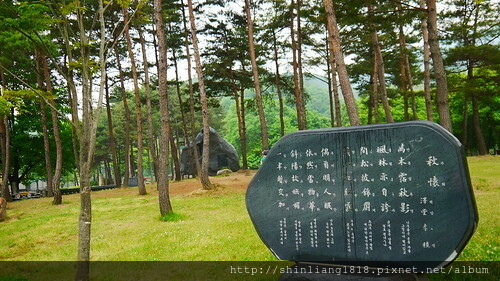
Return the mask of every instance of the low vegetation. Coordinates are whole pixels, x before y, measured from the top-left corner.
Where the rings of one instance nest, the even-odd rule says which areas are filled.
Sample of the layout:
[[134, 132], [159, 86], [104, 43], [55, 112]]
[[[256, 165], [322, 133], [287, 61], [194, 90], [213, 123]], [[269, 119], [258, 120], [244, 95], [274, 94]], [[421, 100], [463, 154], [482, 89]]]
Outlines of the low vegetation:
[[[140, 197], [136, 188], [124, 188], [93, 192], [92, 253], [91, 257], [92, 261], [276, 261], [275, 257], [260, 240], [254, 229], [246, 210], [243, 190], [227, 187], [209, 193], [193, 192], [189, 190], [179, 191], [172, 195], [172, 203], [175, 214], [167, 218], [159, 218], [157, 192], [153, 186], [147, 186], [148, 194]], [[45, 198], [13, 202], [8, 205], [6, 222], [0, 223], [0, 260], [23, 261], [72, 261], [76, 259], [77, 245], [77, 223], [79, 211], [79, 194], [64, 195], [63, 205], [51, 205], [51, 198]], [[500, 160], [496, 155], [485, 157], [473, 157], [468, 159], [480, 220], [478, 228], [466, 248], [459, 257], [457, 261], [500, 261], [498, 234], [500, 230], [497, 205], [500, 200], [500, 178], [498, 169]], [[188, 180], [184, 185], [198, 185], [196, 180]], [[172, 183], [173, 188], [179, 183]]]

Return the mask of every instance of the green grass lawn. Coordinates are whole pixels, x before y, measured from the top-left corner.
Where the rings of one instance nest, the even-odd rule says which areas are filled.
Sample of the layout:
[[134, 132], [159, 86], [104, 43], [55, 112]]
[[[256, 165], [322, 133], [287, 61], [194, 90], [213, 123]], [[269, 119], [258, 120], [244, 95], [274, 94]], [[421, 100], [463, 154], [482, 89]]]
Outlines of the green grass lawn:
[[[176, 222], [164, 222], [159, 219], [157, 191], [150, 187], [146, 196], [130, 196], [130, 189], [118, 189], [100, 192], [93, 200], [92, 243], [91, 259], [101, 261], [185, 261], [189, 260], [208, 261], [220, 260], [224, 261], [241, 260], [274, 260], [274, 257], [260, 240], [254, 230], [246, 211], [243, 193], [231, 193], [220, 196], [199, 196], [195, 197], [175, 196], [172, 199], [173, 208], [180, 217]], [[79, 209], [79, 194], [64, 196], [64, 204], [52, 207], [50, 198], [14, 202], [9, 205], [8, 214], [9, 220], [1, 225], [0, 242], [0, 260], [75, 260], [77, 249], [77, 224]]]
[[[93, 193], [93, 208], [91, 260], [96, 261], [276, 261], [275, 257], [260, 240], [254, 229], [246, 210], [243, 192], [228, 192], [199, 196], [176, 195], [172, 197], [173, 209], [178, 216], [176, 221], [170, 222], [161, 221], [159, 217], [157, 191], [149, 185], [148, 195], [139, 196], [134, 188], [101, 191]], [[57, 206], [51, 205], [51, 198], [18, 201], [10, 203], [7, 210], [8, 221], [0, 223], [0, 261], [75, 261], [77, 251], [77, 228], [79, 209], [79, 194], [64, 195], [62, 205]], [[457, 261], [499, 261], [499, 244], [500, 228], [498, 206], [500, 199], [500, 158], [495, 156], [467, 158], [479, 214], [479, 227]]]

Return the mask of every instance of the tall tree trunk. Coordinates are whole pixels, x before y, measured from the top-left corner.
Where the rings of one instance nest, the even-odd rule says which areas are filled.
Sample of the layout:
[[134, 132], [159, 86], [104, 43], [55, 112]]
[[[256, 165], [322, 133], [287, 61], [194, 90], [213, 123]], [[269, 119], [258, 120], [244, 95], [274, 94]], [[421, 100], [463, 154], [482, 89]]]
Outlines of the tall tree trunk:
[[208, 173], [209, 161], [209, 150], [210, 128], [208, 110], [208, 105], [202, 69], [202, 65], [199, 51], [196, 27], [192, 1], [188, 0], [188, 7], [191, 30], [193, 48], [196, 67], [196, 71], [198, 76], [198, 82], [200, 94], [202, 109], [203, 133], [203, 141], [202, 160], [200, 176], [200, 180], [203, 189], [209, 190], [214, 188], [215, 186], [210, 182]]
[[471, 95], [472, 95], [472, 103], [473, 119], [474, 129], [477, 141], [478, 147], [479, 155], [486, 155], [488, 152], [487, 148], [482, 132], [480, 123], [479, 110], [477, 94], [473, 92]]
[[[488, 154], [487, 146], [482, 133], [479, 113], [478, 96], [475, 91], [467, 91], [471, 97], [472, 103], [472, 118], [474, 130], [476, 137], [478, 147], [478, 151], [479, 155], [484, 155]], [[474, 74], [474, 70], [473, 63], [472, 59], [469, 59], [468, 64], [467, 74], [467, 78], [468, 82], [471, 82], [475, 79]], [[468, 117], [464, 114], [464, 118]]]
[[[406, 69], [406, 51], [405, 40], [402, 23], [399, 23], [399, 35], [398, 33], [399, 41], [400, 56], [399, 61], [400, 72], [401, 86], [401, 90], [403, 94], [403, 105], [404, 110], [403, 117], [405, 121], [410, 121], [409, 114], [409, 110], [408, 85]], [[401, 6], [399, 2], [398, 7], [398, 11]]]
[[179, 181], [182, 179], [181, 176], [180, 165], [178, 151], [176, 143], [174, 140], [173, 134], [171, 129], [170, 128], [171, 135], [170, 133], [170, 138], [171, 152], [174, 170], [174, 179], [175, 181]]
[[144, 80], [146, 100], [147, 120], [147, 126], [148, 145], [149, 155], [152, 160], [152, 163], [150, 163], [151, 169], [151, 180], [155, 181], [156, 177], [158, 162], [158, 157], [156, 153], [156, 148], [154, 134], [153, 117], [151, 99], [151, 91], [149, 73], [149, 65], [146, 48], [146, 43], [144, 37], [142, 28], [139, 28], [138, 31], [140, 41], [143, 60], [144, 72]]
[[95, 111], [93, 107], [93, 101], [91, 87], [92, 82], [90, 75], [90, 58], [89, 39], [86, 34], [84, 20], [84, 10], [77, 10], [77, 22], [79, 30], [81, 55], [82, 83], [82, 123], [79, 131], [80, 155], [79, 161], [80, 169], [80, 210], [79, 225], [78, 248], [78, 265], [75, 280], [89, 280], [90, 266], [91, 231], [92, 211], [90, 182], [91, 170], [95, 148], [96, 133], [104, 89], [104, 82], [106, 78], [105, 37], [104, 9], [102, 0], [99, 0], [100, 41], [99, 58], [99, 64], [101, 77], [98, 102]]
[[[422, 20], [421, 25], [423, 41], [423, 49], [424, 79], [424, 95], [426, 110], [426, 116], [428, 121], [433, 121], [433, 108], [431, 99], [430, 82], [430, 58], [429, 39], [427, 19], [427, 16], [424, 16]], [[425, 0], [420, 0], [420, 8], [425, 9]]]
[[238, 132], [240, 137], [240, 141], [242, 160], [242, 169], [244, 170], [248, 169], [248, 162], [246, 148], [246, 134], [243, 128], [242, 122], [243, 118], [241, 115], [240, 97], [239, 94], [235, 94], [235, 105], [237, 114], [238, 122]]
[[116, 140], [114, 134], [114, 128], [112, 120], [109, 91], [108, 80], [106, 80], [105, 99], [106, 108], [109, 134], [110, 148], [113, 166], [114, 180], [115, 188], [120, 188], [122, 183], [121, 178], [120, 168], [118, 162], [118, 158], [116, 146]]
[[433, 64], [435, 80], [436, 80], [436, 95], [439, 118], [439, 122], [442, 127], [451, 132], [452, 132], [452, 127], [449, 109], [448, 91], [447, 84], [447, 79], [439, 44], [437, 22], [436, 0], [427, 0], [428, 6], [428, 21], [429, 41], [429, 45]]
[[327, 18], [327, 27], [329, 35], [328, 39], [331, 50], [333, 51], [337, 66], [337, 72], [339, 76], [339, 80], [346, 107], [350, 122], [351, 126], [357, 126], [361, 124], [356, 103], [352, 89], [350, 84], [346, 66], [344, 61], [344, 57], [341, 46], [340, 39], [340, 34], [338, 28], [332, 1], [330, 0], [324, 0], [324, 4]]
[[44, 142], [45, 155], [46, 175], [46, 181], [47, 187], [46, 185], [47, 197], [54, 197], [52, 182], [53, 184], [53, 177], [52, 164], [50, 152], [50, 140], [48, 132], [47, 117], [47, 113], [44, 101], [40, 101], [40, 108], [42, 127], [42, 131]]
[[330, 123], [331, 127], [335, 127], [335, 119], [334, 109], [333, 88], [333, 77], [331, 69], [335, 62], [334, 61], [333, 53], [329, 50], [328, 43], [328, 33], [326, 36], [326, 46], [325, 50], [327, 55], [327, 79], [328, 91], [330, 115]]
[[[79, 123], [78, 108], [78, 99], [76, 86], [74, 82], [74, 69], [69, 67], [64, 70], [61, 74], [66, 80], [66, 86], [68, 90], [68, 100], [70, 105], [72, 128], [72, 142], [73, 152], [75, 159], [75, 164], [79, 172], [79, 162], [79, 136], [81, 133], [81, 128]], [[58, 26], [63, 41], [65, 54], [64, 63], [66, 65], [71, 65], [74, 61], [73, 54], [73, 50], [74, 46], [71, 45], [70, 35], [69, 34], [70, 26], [68, 18], [62, 15], [60, 23]]]
[[[3, 197], [8, 202], [12, 202], [13, 200], [8, 184], [9, 180], [10, 162], [10, 130], [7, 116], [2, 114], [0, 117], [0, 146], [1, 150], [2, 170], [2, 175], [8, 175], [6, 176], [2, 176], [0, 190]], [[2, 70], [0, 70], [0, 78], [1, 82], [0, 95], [4, 96], [3, 95], [3, 91], [6, 87], [5, 78]]]
[[338, 87], [337, 76], [337, 68], [335, 60], [335, 56], [332, 49], [328, 39], [329, 37], [327, 33], [327, 46], [326, 46], [328, 57], [328, 63], [327, 65], [329, 81], [328, 85], [329, 85], [330, 108], [332, 121], [332, 127], [336, 126], [338, 127], [342, 127], [342, 121], [340, 100]]
[[157, 183], [159, 198], [159, 204], [160, 214], [162, 217], [172, 213], [172, 206], [170, 201], [169, 192], [168, 163], [170, 130], [169, 121], [168, 103], [167, 72], [167, 47], [165, 37], [164, 24], [162, 14], [162, 0], [154, 0], [154, 16], [157, 35], [159, 52], [158, 67], [159, 87], [158, 92], [160, 101], [161, 131], [159, 146], [160, 151], [158, 159], [159, 164], [157, 178]]
[[296, 15], [294, 11], [298, 9], [298, 4], [293, 0], [290, 7], [290, 22], [292, 50], [292, 57], [294, 89], [294, 93], [296, 106], [298, 127], [299, 130], [307, 130], [307, 125], [305, 109], [305, 103], [300, 80], [301, 82], [299, 67], [299, 54], [297, 39], [297, 33], [298, 33], [295, 29], [295, 19]]
[[297, 66], [299, 82], [300, 90], [299, 92], [302, 97], [300, 103], [300, 108], [304, 124], [307, 130], [307, 119], [306, 104], [305, 97], [304, 80], [303, 69], [302, 56], [303, 52], [302, 45], [302, 23], [301, 16], [302, 0], [297, 0], [297, 28], [296, 33], [297, 37]]
[[245, 116], [243, 115], [245, 111], [244, 110], [244, 104], [240, 104], [240, 99], [239, 90], [235, 80], [234, 73], [231, 67], [229, 70], [235, 103], [235, 108], [237, 116], [238, 122], [238, 131], [240, 139], [241, 152], [242, 160], [242, 169], [246, 170], [248, 167], [247, 150], [246, 130], [244, 126], [244, 122]]
[[[247, 146], [248, 140], [247, 142], [246, 131], [246, 115], [245, 94], [245, 90], [244, 88], [240, 86], [239, 101], [240, 107], [240, 111], [239, 115], [241, 118], [240, 122], [241, 122], [240, 140], [242, 152], [242, 154], [244, 150], [245, 156], [245, 158], [243, 158], [244, 162], [243, 161], [243, 166], [248, 168]], [[241, 68], [241, 72], [243, 73], [247, 73], [247, 71], [245, 67], [244, 61], [240, 61]]]
[[134, 89], [134, 93], [136, 109], [137, 139], [137, 174], [139, 194], [142, 195], [146, 195], [147, 193], [144, 183], [143, 155], [143, 140], [142, 117], [142, 107], [140, 95], [140, 91], [138, 81], [138, 77], [137, 70], [133, 48], [132, 42], [129, 30], [129, 20], [127, 8], [123, 8], [124, 21], [125, 25], [125, 36], [127, 44], [128, 53], [130, 61], [132, 73]]
[[[42, 127], [42, 132], [44, 143], [44, 148], [46, 171], [46, 189], [48, 198], [54, 196], [52, 184], [53, 184], [53, 176], [51, 156], [50, 151], [50, 139], [48, 129], [47, 117], [47, 113], [45, 103], [42, 99], [40, 102], [40, 108]], [[43, 75], [44, 71], [43, 72], [42, 60], [40, 52], [35, 48], [36, 68], [38, 88], [43, 91], [45, 90]]]
[[187, 19], [185, 13], [185, 6], [183, 0], [181, 0], [182, 9], [183, 25], [185, 33], [185, 38], [184, 36], [187, 61], [188, 84], [190, 97], [189, 102], [190, 113], [191, 123], [190, 121], [191, 126], [192, 142], [191, 140], [192, 149], [189, 149], [191, 156], [192, 161], [194, 161], [196, 170], [196, 176], [201, 179], [201, 166], [199, 153], [197, 147], [196, 140], [197, 132], [195, 128], [195, 120], [194, 97], [194, 90], [192, 78], [192, 74], [191, 69], [192, 69], [191, 58], [189, 43], [189, 35], [190, 33], [187, 24]]
[[104, 165], [106, 177], [106, 185], [110, 185], [113, 184], [113, 177], [111, 172], [110, 161], [106, 161], [108, 160], [104, 161]]
[[9, 122], [7, 117], [3, 116], [0, 119], [0, 138], [2, 153], [2, 162], [3, 166], [2, 175], [8, 175], [6, 176], [2, 176], [2, 184], [1, 182], [2, 195], [6, 200], [8, 202], [12, 202], [13, 200], [11, 193], [9, 189], [9, 177], [8, 177], [10, 169], [10, 135]]
[[132, 144], [130, 147], [130, 152], [129, 150], [131, 162], [130, 165], [130, 169], [129, 174], [130, 172], [131, 177], [137, 177], [136, 170], [136, 164], [134, 160], [133, 162], [134, 156], [134, 150], [133, 141]]
[[407, 101], [408, 107], [411, 106], [412, 115], [410, 119], [409, 108], [406, 109], [407, 119], [417, 120], [417, 113], [415, 95], [413, 88], [412, 76], [409, 58], [408, 51], [406, 44], [406, 36], [404, 32], [403, 11], [401, 2], [398, 2], [397, 5], [399, 20], [399, 33], [400, 55], [400, 63], [401, 83], [401, 87], [405, 94]]
[[254, 81], [255, 95], [259, 118], [261, 131], [262, 146], [262, 150], [269, 149], [269, 142], [268, 135], [267, 124], [263, 107], [263, 103], [262, 99], [261, 90], [258, 67], [256, 57], [254, 42], [254, 38], [253, 21], [251, 16], [250, 5], [250, 0], [245, 0], [245, 8], [248, 30], [248, 34], [249, 50], [253, 76]]
[[405, 63], [407, 78], [408, 83], [408, 87], [410, 94], [411, 104], [412, 116], [412, 120], [416, 120], [418, 119], [416, 97], [413, 85], [413, 78], [410, 65], [409, 59], [409, 55], [407, 53], [405, 56]]
[[[376, 63], [374, 61], [373, 66], [373, 70], [371, 79], [372, 87], [371, 100], [373, 108], [373, 116], [376, 124], [380, 123], [379, 106], [379, 97], [378, 76], [378, 67]], [[372, 59], [376, 60], [375, 55]]]
[[[179, 78], [179, 69], [177, 61], [178, 59], [176, 55], [176, 51], [172, 49], [172, 55], [174, 63], [175, 71], [176, 91], [178, 99], [179, 105], [181, 107], [183, 103], [182, 95], [181, 90], [181, 82]], [[172, 149], [172, 156], [174, 163], [176, 174], [175, 179], [179, 182], [182, 178], [180, 169], [180, 165], [177, 146], [173, 142]], [[187, 123], [184, 111], [180, 109], [181, 116], [182, 128], [184, 140], [187, 146], [190, 139], [189, 134], [187, 128]]]
[[130, 175], [130, 124], [131, 120], [130, 115], [130, 111], [128, 105], [127, 95], [125, 90], [125, 86], [123, 74], [119, 52], [117, 48], [115, 48], [115, 52], [117, 65], [119, 73], [120, 87], [121, 96], [124, 109], [124, 123], [125, 127], [124, 142], [124, 146], [123, 150], [124, 154], [124, 172], [123, 187], [128, 187], [128, 183]]
[[62, 166], [63, 156], [62, 145], [59, 128], [57, 111], [55, 109], [55, 96], [53, 93], [50, 79], [50, 75], [49, 71], [46, 57], [42, 55], [42, 61], [44, 72], [46, 86], [47, 92], [51, 94], [51, 97], [47, 98], [51, 109], [52, 123], [53, 132], [56, 150], [56, 163], [52, 180], [53, 195], [54, 197], [52, 204], [58, 205], [62, 203], [62, 195], [60, 189], [60, 181], [62, 173]]
[[[478, 94], [476, 91], [472, 91], [471, 93], [473, 117], [473, 123], [478, 146], [479, 155], [486, 155], [488, 152], [487, 146], [481, 129], [478, 100]], [[480, 1], [475, 4], [474, 20], [473, 29], [473, 33], [470, 40], [466, 40], [465, 45], [470, 44], [476, 46], [477, 33], [479, 12], [480, 12]], [[469, 57], [468, 61], [467, 72], [467, 81], [473, 82], [475, 78], [474, 75], [474, 70], [475, 64], [473, 59]]]
[[[75, 99], [76, 93], [76, 88], [73, 86], [71, 86], [73, 82], [67, 82], [68, 93], [68, 99], [70, 104], [72, 128], [72, 144], [73, 152], [75, 160], [75, 164], [77, 168], [77, 171], [79, 171], [79, 153], [80, 155], [79, 148], [79, 140], [78, 136], [79, 134], [78, 130], [80, 129], [78, 125], [74, 125], [79, 123], [78, 110], [78, 103]], [[69, 77], [71, 77], [71, 73]]]
[[280, 136], [284, 136], [285, 132], [284, 113], [284, 105], [281, 88], [281, 78], [279, 68], [279, 59], [277, 43], [276, 33], [274, 29], [272, 29], [273, 41], [273, 49], [274, 55], [275, 69], [276, 73], [275, 74], [275, 85], [278, 98], [279, 108], [280, 131]]
[[406, 66], [406, 41], [404, 33], [402, 15], [402, 6], [400, 2], [396, 3], [397, 7], [398, 23], [398, 28], [399, 34], [398, 32], [399, 46], [399, 57], [400, 79], [401, 85], [400, 85], [403, 97], [403, 108], [404, 114], [403, 112], [403, 117], [405, 121], [410, 121], [409, 112], [409, 96], [408, 98], [409, 90], [409, 84], [408, 86], [409, 81], [407, 80], [408, 76], [406, 72], [407, 71]]
[[469, 109], [469, 99], [467, 91], [466, 93], [465, 91], [464, 95], [462, 119], [462, 133], [461, 142], [464, 148], [467, 149], [468, 145], [468, 129]]
[[[382, 103], [385, 113], [386, 117], [386, 121], [390, 123], [394, 122], [392, 115], [387, 93], [385, 77], [385, 70], [384, 61], [381, 50], [380, 43], [378, 38], [377, 29], [372, 21], [369, 25], [371, 33], [372, 44], [374, 53], [374, 64], [376, 65], [377, 69], [378, 86], [380, 91]], [[372, 5], [368, 5], [368, 10], [370, 14], [374, 13]]]

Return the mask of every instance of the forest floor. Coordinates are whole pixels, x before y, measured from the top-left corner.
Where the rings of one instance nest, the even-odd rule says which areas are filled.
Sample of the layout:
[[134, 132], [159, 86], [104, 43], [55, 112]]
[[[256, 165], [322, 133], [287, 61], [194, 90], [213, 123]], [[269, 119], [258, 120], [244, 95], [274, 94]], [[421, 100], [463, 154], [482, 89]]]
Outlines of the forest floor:
[[[214, 177], [210, 177], [211, 182], [217, 186], [215, 193], [216, 192], [241, 192], [246, 190], [250, 182], [257, 171], [258, 170], [241, 170], [227, 175], [216, 176]], [[201, 185], [197, 178], [192, 178], [187, 180], [183, 180], [179, 182], [171, 182], [169, 186], [169, 190], [171, 195], [195, 195], [199, 193], [203, 193], [205, 191], [201, 191]]]
[[[225, 175], [209, 177], [211, 183], [215, 185], [214, 190], [203, 190], [201, 184], [197, 178], [184, 179], [180, 181], [169, 181], [169, 195], [174, 197], [178, 196], [183, 197], [187, 197], [205, 195], [214, 195], [212, 196], [222, 195], [230, 193], [245, 193], [249, 184], [258, 170], [242, 170]], [[126, 188], [120, 188], [116, 189], [122, 195], [137, 195], [138, 191], [137, 187], [128, 187]], [[109, 192], [92, 192], [92, 198], [102, 198], [109, 197]], [[157, 184], [146, 184], [147, 191], [154, 190]]]

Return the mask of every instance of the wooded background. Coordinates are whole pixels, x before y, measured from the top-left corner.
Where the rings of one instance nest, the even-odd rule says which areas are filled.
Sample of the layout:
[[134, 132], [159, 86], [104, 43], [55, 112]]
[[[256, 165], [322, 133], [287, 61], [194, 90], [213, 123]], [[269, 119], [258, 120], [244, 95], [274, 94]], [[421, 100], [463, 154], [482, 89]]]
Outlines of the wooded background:
[[[202, 128], [213, 127], [238, 149], [243, 169], [258, 167], [262, 150], [270, 147], [284, 134], [297, 130], [415, 120], [430, 120], [438, 123], [453, 133], [463, 144], [468, 154], [483, 155], [497, 153], [499, 136], [500, 3], [494, 0], [398, 1], [357, 0], [323, 1], [290, 0], [286, 1], [150, 1], [3, 1], [0, 5], [0, 133], [2, 157], [2, 195], [9, 200], [20, 184], [40, 179], [47, 181], [47, 189], [55, 204], [61, 204], [60, 180], [79, 182], [82, 196], [82, 222], [90, 222], [90, 186], [98, 183], [98, 173], [106, 183], [126, 186], [128, 177], [139, 178], [139, 194], [145, 194], [143, 178], [148, 177], [159, 182], [161, 215], [172, 211], [168, 205], [168, 178], [181, 179], [178, 160], [180, 148], [190, 144]], [[212, 187], [205, 172], [208, 161], [203, 160], [198, 167], [200, 181], [205, 188]]]

